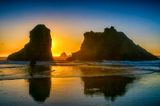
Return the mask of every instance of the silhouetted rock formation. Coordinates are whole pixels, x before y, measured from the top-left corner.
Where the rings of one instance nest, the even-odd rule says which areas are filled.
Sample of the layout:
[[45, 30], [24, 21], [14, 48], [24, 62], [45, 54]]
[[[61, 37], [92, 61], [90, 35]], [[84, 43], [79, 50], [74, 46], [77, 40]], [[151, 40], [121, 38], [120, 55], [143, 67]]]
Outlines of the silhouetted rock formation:
[[138, 45], [137, 45], [122, 32], [119, 32], [113, 27], [110, 28], [105, 28], [104, 32], [92, 32], [94, 31], [84, 33], [84, 40], [79, 51], [72, 54], [72, 55], [68, 60], [106, 60], [152, 60], [157, 59], [157, 57], [148, 52], [144, 49]]
[[8, 56], [8, 59], [11, 60], [34, 60], [32, 59], [37, 60], [44, 60], [42, 61], [52, 60], [51, 45], [52, 41], [50, 33], [50, 31], [45, 25], [41, 24], [37, 25], [30, 33], [30, 39], [29, 43], [27, 43], [24, 47], [24, 48], [19, 51]]
[[62, 58], [67, 58], [68, 57], [66, 53], [64, 52], [62, 52], [60, 56]]

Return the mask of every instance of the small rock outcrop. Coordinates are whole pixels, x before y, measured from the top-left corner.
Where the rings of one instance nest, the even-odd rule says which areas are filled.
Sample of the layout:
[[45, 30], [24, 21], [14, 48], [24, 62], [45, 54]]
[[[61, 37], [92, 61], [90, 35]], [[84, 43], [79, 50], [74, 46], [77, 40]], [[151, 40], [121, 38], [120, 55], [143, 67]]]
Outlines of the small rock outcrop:
[[134, 60], [132, 61], [141, 60], [152, 60], [157, 59], [157, 57], [153, 55], [138, 45], [137, 45], [122, 32], [118, 32], [112, 25], [112, 27], [104, 29], [104, 32], [94, 32], [92, 31], [84, 33], [84, 40], [79, 51], [72, 54], [72, 56], [67, 60], [84, 60], [91, 61], [108, 60]]
[[64, 52], [63, 51], [59, 57], [62, 58], [67, 58], [68, 57], [66, 53]]
[[52, 60], [51, 46], [52, 42], [51, 35], [50, 36], [50, 31], [45, 25], [41, 24], [40, 24], [36, 26], [35, 27], [35, 28], [30, 31], [30, 39], [29, 43], [27, 43], [24, 47], [24, 48], [19, 51], [8, 56], [8, 60], [22, 61], [29, 60], [36, 60], [45, 61]]

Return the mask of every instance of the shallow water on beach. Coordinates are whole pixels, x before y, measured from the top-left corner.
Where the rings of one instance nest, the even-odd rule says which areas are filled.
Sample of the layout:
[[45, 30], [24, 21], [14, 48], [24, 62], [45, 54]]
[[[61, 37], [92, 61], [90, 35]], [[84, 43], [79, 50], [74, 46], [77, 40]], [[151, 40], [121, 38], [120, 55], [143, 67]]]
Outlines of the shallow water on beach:
[[47, 65], [38, 65], [33, 68], [29, 67], [27, 63], [20, 62], [20, 63], [15, 62], [7, 63], [0, 63], [0, 106], [35, 106], [39, 105], [46, 106], [136, 106], [160, 106], [160, 70], [159, 61], [141, 62], [124, 62], [106, 61], [104, 62], [66, 63], [53, 64]]

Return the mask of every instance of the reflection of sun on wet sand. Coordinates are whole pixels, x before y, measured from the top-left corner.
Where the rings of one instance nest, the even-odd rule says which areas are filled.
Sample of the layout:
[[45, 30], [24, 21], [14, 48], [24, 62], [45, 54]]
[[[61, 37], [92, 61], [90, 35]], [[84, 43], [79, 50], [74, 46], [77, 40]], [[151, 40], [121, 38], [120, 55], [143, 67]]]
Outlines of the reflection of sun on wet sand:
[[[5, 72], [1, 78], [6, 79], [12, 79], [10, 80], [4, 80], [5, 84], [0, 81], [0, 90], [9, 92], [8, 94], [4, 94], [0, 91], [0, 99], [3, 95], [4, 100], [2, 102], [8, 102], [13, 103], [7, 99], [6, 99], [8, 95], [13, 97], [11, 93], [15, 91], [17, 92], [21, 92], [20, 94], [14, 95], [16, 101], [20, 100], [24, 102], [27, 101], [26, 104], [32, 104], [37, 103], [46, 104], [50, 106], [55, 105], [62, 106], [66, 104], [70, 106], [77, 106], [81, 105], [88, 106], [90, 103], [97, 104], [119, 103], [119, 100], [126, 96], [132, 100], [132, 96], [137, 95], [139, 96], [139, 94], [134, 94], [130, 97], [127, 92], [135, 92], [135, 90], [132, 91], [132, 87], [136, 88], [138, 90], [140, 89], [135, 87], [145, 84], [147, 85], [153, 81], [156, 83], [160, 76], [154, 77], [154, 74], [143, 74], [146, 73], [150, 73], [150, 71], [140, 70], [135, 69], [134, 67], [118, 66], [110, 65], [112, 66], [104, 66], [89, 64], [88, 65], [83, 63], [79, 64], [75, 63], [78, 65], [68, 66], [70, 65], [63, 66], [53, 65], [47, 66], [49, 65], [39, 65], [39, 64], [34, 67], [30, 67], [26, 65], [14, 66], [6, 66], [2, 69], [0, 69], [1, 76], [3, 72]], [[10, 87], [17, 82], [19, 82], [19, 88], [17, 91], [16, 86], [12, 89], [14, 87]], [[152, 76], [152, 80], [151, 78], [145, 78], [142, 82], [141, 78], [146, 76]], [[26, 97], [24, 100], [21, 100], [21, 93]], [[126, 99], [121, 102], [124, 103], [128, 103], [128, 99]], [[140, 84], [134, 85], [141, 79]], [[158, 84], [153, 84], [155, 85], [159, 87]], [[144, 90], [148, 89], [147, 86]], [[148, 82], [147, 79], [151, 80]], [[140, 74], [140, 76], [136, 76]], [[19, 102], [16, 103], [19, 104]]]
[[[98, 95], [103, 94], [106, 99], [110, 101], [110, 100], [113, 101], [119, 96], [123, 96], [125, 93], [127, 89], [127, 85], [130, 83], [132, 83], [135, 78], [134, 77], [130, 77], [124, 76], [124, 72], [120, 72], [119, 75], [115, 74], [118, 71], [116, 70], [109, 70], [111, 71], [98, 67], [99, 68], [94, 67], [90, 67], [68, 66], [54, 66], [50, 67], [42, 66], [37, 66], [32, 69], [33, 68], [29, 68], [29, 74], [33, 73], [32, 74], [33, 76], [40, 75], [44, 74], [49, 76], [49, 77], [45, 78], [41, 77], [33, 77], [30, 79], [28, 79], [29, 85], [29, 93], [33, 98], [35, 101], [43, 103], [50, 95], [51, 84], [51, 80], [50, 75], [52, 76], [53, 85], [54, 84], [58, 86], [54, 87], [55, 91], [57, 91], [57, 89], [64, 89], [64, 87], [69, 88], [71, 89], [72, 88], [68, 85], [72, 85], [75, 80], [76, 82], [76, 79], [71, 77], [74, 77], [81, 78], [84, 84], [84, 94], [93, 96], [94, 95]], [[68, 94], [67, 92], [67, 96], [68, 95], [71, 93], [70, 89]], [[54, 69], [56, 71], [50, 71]], [[54, 77], [58, 77], [58, 79], [56, 78]]]
[[[117, 62], [116, 65], [104, 65], [104, 63], [99, 64], [92, 62], [73, 62], [55, 63], [57, 64], [50, 62], [37, 62], [37, 64], [35, 67], [35, 69], [28, 69], [28, 63], [19, 64], [11, 63], [7, 65], [1, 65], [0, 72], [0, 80], [4, 80], [23, 79], [28, 79], [32, 77], [35, 78], [40, 77], [44, 77], [42, 78], [49, 77], [79, 77], [83, 76], [87, 77], [98, 76], [104, 76], [123, 75], [138, 75], [150, 73], [157, 72], [160, 70], [159, 65], [159, 61], [154, 61], [156, 62], [151, 61], [153, 62], [146, 62], [136, 63], [136, 65], [134, 61], [132, 64], [133, 64], [132, 66], [130, 62], [129, 66], [128, 63], [124, 65], [117, 65]], [[46, 71], [39, 71], [45, 69], [42, 67], [50, 67], [50, 70]], [[29, 70], [31, 75], [28, 74], [28, 72]], [[49, 72], [51, 74], [46, 74]], [[33, 76], [32, 75], [32, 73], [34, 73]], [[35, 71], [36, 70], [38, 71]]]
[[54, 66], [53, 65], [52, 70], [56, 70], [52, 72], [51, 71], [51, 76], [56, 77], [80, 77], [82, 76], [87, 77], [102, 76], [108, 76], [123, 75], [138, 75], [143, 74], [152, 73], [152, 71], [138, 70], [130, 69], [126, 69], [120, 68], [120, 70], [117, 66], [117, 68], [113, 67], [113, 68], [105, 66], [101, 67], [102, 66], [96, 66], [98, 67], [94, 66], [93, 67], [91, 66], [87, 66], [81, 65], [83, 66], [79, 65], [81, 66]]

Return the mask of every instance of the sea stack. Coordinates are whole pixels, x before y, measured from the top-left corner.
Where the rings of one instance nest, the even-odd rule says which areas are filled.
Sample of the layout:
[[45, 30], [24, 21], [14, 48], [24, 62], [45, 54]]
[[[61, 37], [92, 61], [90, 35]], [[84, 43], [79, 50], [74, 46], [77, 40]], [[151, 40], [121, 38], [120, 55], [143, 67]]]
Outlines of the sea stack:
[[135, 61], [140, 60], [153, 60], [157, 59], [157, 57], [147, 51], [138, 45], [137, 45], [122, 32], [118, 32], [112, 25], [110, 28], [106, 28], [105, 27], [104, 32], [94, 32], [92, 31], [84, 33], [84, 40], [81, 46], [80, 50], [72, 54], [72, 56], [67, 60], [79, 60], [90, 61], [109, 60], [131, 60]]
[[30, 40], [29, 43], [28, 43], [19, 51], [8, 56], [8, 60], [22, 61], [31, 60], [47, 61], [52, 60], [51, 46], [52, 42], [51, 36], [50, 33], [50, 29], [48, 29], [45, 25], [41, 24], [38, 24], [38, 25], [34, 27], [35, 28], [30, 31], [30, 37], [29, 35]]

